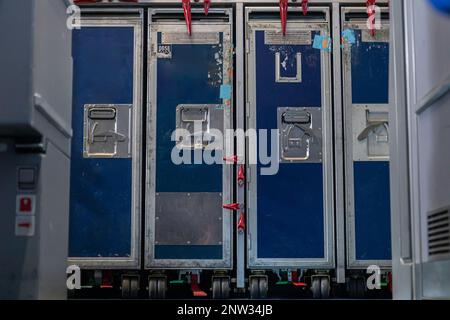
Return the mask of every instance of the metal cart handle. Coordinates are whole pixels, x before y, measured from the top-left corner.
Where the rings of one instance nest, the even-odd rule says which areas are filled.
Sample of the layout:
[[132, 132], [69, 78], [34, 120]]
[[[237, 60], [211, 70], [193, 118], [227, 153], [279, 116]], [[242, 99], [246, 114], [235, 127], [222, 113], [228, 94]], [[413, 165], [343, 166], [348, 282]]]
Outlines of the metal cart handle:
[[373, 122], [368, 125], [358, 136], [358, 141], [362, 141], [368, 138], [369, 134], [375, 129], [380, 126], [385, 126], [387, 130], [388, 128], [388, 121], [376, 121], [378, 122]]

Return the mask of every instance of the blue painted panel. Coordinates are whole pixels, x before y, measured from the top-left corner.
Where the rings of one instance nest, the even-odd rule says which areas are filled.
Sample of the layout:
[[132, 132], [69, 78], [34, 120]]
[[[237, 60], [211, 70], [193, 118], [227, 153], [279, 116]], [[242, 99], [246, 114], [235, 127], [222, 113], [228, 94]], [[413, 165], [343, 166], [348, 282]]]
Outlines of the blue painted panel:
[[[257, 204], [258, 258], [324, 258], [324, 219], [323, 196], [323, 171], [322, 164], [280, 164], [278, 175], [268, 176], [259, 175], [261, 165], [258, 165], [257, 196]], [[264, 31], [256, 31], [256, 82], [257, 129], [277, 129], [277, 107], [321, 107], [322, 98], [321, 81], [321, 52], [309, 46], [302, 46], [298, 45], [286, 46], [264, 45]], [[302, 52], [302, 69], [303, 79], [302, 83], [275, 83], [275, 51], [282, 51], [280, 59], [283, 63], [286, 53], [289, 57], [286, 66], [290, 66], [284, 75], [295, 76], [295, 56], [297, 52]], [[319, 32], [311, 34], [313, 38]]]
[[[175, 165], [171, 159], [171, 152], [176, 143], [171, 140], [171, 136], [176, 127], [176, 107], [181, 104], [221, 104], [220, 91], [223, 71], [222, 64], [218, 62], [222, 48], [217, 45], [171, 45], [172, 59], [158, 59], [157, 66], [157, 112], [156, 191], [161, 192], [222, 192], [222, 165], [190, 164]], [[184, 151], [192, 153], [190, 158], [194, 160], [193, 151]]]
[[189, 259], [206, 260], [210, 260], [214, 259], [217, 260], [222, 259], [222, 254], [223, 248], [219, 245], [155, 245], [155, 259]]
[[352, 98], [353, 104], [387, 104], [389, 100], [389, 67], [389, 44], [381, 42], [362, 42], [362, 30], [355, 30], [356, 42], [352, 47], [351, 52]]
[[130, 27], [84, 27], [80, 30], [74, 30], [73, 37], [74, 77], [73, 116], [72, 122], [74, 134], [72, 142], [70, 216], [69, 257], [127, 257], [131, 255], [131, 159], [83, 159], [83, 117], [85, 104], [133, 104], [134, 29]]
[[305, 164], [301, 165], [289, 164], [282, 164], [277, 175], [273, 176], [258, 176], [258, 216], [258, 258], [324, 258], [323, 185], [322, 178], [322, 164]]
[[389, 172], [389, 162], [354, 162], [355, 201], [355, 224], [356, 260], [391, 260], [390, 205]]

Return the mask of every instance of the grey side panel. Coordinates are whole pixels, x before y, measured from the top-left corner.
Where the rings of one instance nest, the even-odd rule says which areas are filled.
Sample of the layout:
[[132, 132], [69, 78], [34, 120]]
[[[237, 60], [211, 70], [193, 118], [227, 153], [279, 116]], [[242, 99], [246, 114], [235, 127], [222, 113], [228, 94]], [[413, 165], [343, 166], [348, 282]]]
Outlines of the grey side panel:
[[[1, 142], [2, 147], [6, 147], [6, 152], [0, 152], [0, 175], [5, 178], [0, 181], [0, 192], [3, 204], [0, 232], [3, 236], [0, 245], [0, 288], [0, 298], [7, 299], [64, 299], [66, 292], [66, 262], [68, 243], [69, 164], [69, 158], [57, 149], [53, 144], [49, 143], [45, 154], [16, 154], [13, 141]], [[34, 197], [34, 215], [30, 218], [17, 215], [18, 202], [16, 198], [21, 195]], [[18, 168], [32, 168], [36, 169], [33, 186], [25, 189], [18, 186]], [[29, 232], [20, 227], [19, 223], [30, 223]]]
[[393, 287], [393, 299], [413, 299], [413, 280], [411, 230], [409, 186], [408, 145], [407, 131], [408, 127], [405, 74], [406, 70], [404, 40], [403, 2], [395, 0], [391, 5], [391, 16], [395, 18], [391, 19], [390, 83], [390, 130], [390, 162], [391, 208], [392, 252]]
[[40, 240], [39, 261], [39, 299], [60, 299], [66, 296], [66, 260], [68, 244], [68, 228], [69, 194], [70, 159], [58, 150], [53, 144], [48, 144], [46, 155], [42, 159], [40, 171], [41, 179], [39, 187], [40, 191], [39, 202], [40, 200], [38, 231], [38, 235]]
[[[396, 168], [409, 167], [409, 203], [404, 195], [405, 185], [401, 185], [400, 181], [406, 184], [405, 177], [398, 181], [399, 189], [393, 188], [393, 208], [400, 208], [393, 219], [394, 283], [404, 280], [403, 287], [394, 286], [394, 297], [401, 299], [405, 298], [426, 299], [441, 299], [450, 297], [450, 283], [449, 254], [434, 255], [435, 251], [434, 243], [436, 235], [431, 227], [433, 223], [433, 213], [446, 211], [450, 204], [449, 188], [450, 172], [448, 165], [450, 158], [449, 149], [446, 145], [450, 139], [449, 131], [450, 115], [448, 108], [450, 97], [450, 64], [448, 60], [450, 49], [450, 43], [439, 40], [448, 37], [447, 33], [450, 27], [450, 20], [433, 9], [427, 1], [404, 1], [394, 5], [395, 18], [404, 17], [403, 31], [398, 23], [392, 33], [394, 40], [401, 41], [404, 31], [405, 46], [400, 42], [396, 43], [394, 59], [405, 60], [404, 68], [400, 63], [393, 74], [396, 89], [391, 101], [396, 103], [399, 111], [390, 117], [398, 121], [397, 126], [398, 142], [408, 141], [408, 160], [397, 153]], [[404, 125], [402, 112], [407, 105], [407, 125]], [[448, 225], [442, 230], [448, 233]], [[444, 237], [438, 245], [443, 245]], [[422, 45], [425, 38], [427, 45]], [[448, 246], [444, 244], [445, 253]], [[411, 208], [408, 213], [407, 204]], [[406, 96], [405, 102], [402, 95]]]
[[18, 0], [14, 1], [0, 0], [0, 42], [8, 45], [0, 53], [0, 136], [0, 194], [2, 205], [0, 217], [0, 233], [2, 237], [0, 244], [0, 299], [64, 299], [66, 295], [66, 265], [68, 241], [69, 156], [70, 158], [72, 81], [71, 32], [66, 26], [66, 9], [69, 2], [45, 0], [39, 1]]
[[[35, 1], [0, 1], [0, 29], [10, 31], [1, 33], [0, 39], [2, 43], [8, 43], [8, 50], [3, 50], [0, 54], [0, 61], [2, 72], [0, 76], [0, 98], [5, 107], [0, 110], [0, 135], [19, 136], [39, 135], [49, 137], [65, 154], [70, 154], [70, 149], [67, 144], [72, 135], [71, 126], [71, 114], [70, 110], [72, 85], [71, 31], [66, 26], [66, 1], [53, 1], [49, 0]], [[27, 23], [16, 23], [23, 20]]]
[[[29, 1], [16, 1], [0, 0], [0, 30], [10, 30], [14, 28], [15, 32], [2, 32], [0, 37], [1, 43], [8, 43], [8, 50], [0, 50], [0, 57], [1, 68], [0, 79], [0, 100], [2, 104], [2, 108], [0, 108], [0, 135], [25, 134], [31, 132], [23, 129], [28, 127], [31, 120], [31, 110], [32, 96], [30, 95], [32, 86], [32, 78], [29, 70], [32, 58], [32, 32], [31, 25], [27, 23], [15, 23], [20, 20], [25, 21], [32, 21], [33, 17], [33, 6], [31, 6]], [[15, 77], [16, 74], [22, 74], [27, 76], [21, 77]], [[24, 41], [17, 41], [17, 39], [24, 39]], [[20, 130], [16, 127], [20, 125]]]

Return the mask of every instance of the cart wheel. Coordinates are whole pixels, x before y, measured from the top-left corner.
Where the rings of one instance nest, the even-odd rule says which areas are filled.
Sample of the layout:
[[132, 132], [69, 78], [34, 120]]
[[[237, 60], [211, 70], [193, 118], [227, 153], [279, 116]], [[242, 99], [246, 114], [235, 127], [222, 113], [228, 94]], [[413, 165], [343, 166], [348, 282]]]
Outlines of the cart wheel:
[[320, 299], [321, 297], [321, 279], [318, 277], [314, 277], [312, 281], [311, 289], [313, 296], [314, 299]]
[[157, 292], [158, 290], [158, 299], [165, 299], [166, 297], [167, 287], [167, 283], [166, 278], [161, 278], [157, 280], [158, 287]]
[[148, 288], [149, 292], [149, 299], [157, 299], [159, 298], [158, 291], [158, 280], [154, 278], [152, 278], [150, 279], [149, 280]]
[[215, 299], [222, 299], [222, 285], [221, 280], [220, 278], [216, 278], [213, 280], [212, 287], [212, 298]]
[[139, 278], [137, 277], [131, 277], [129, 278], [130, 284], [130, 296], [128, 296], [132, 299], [136, 299], [138, 298], [139, 290]]
[[268, 290], [268, 282], [267, 278], [263, 277], [262, 276], [259, 280], [259, 295], [261, 299], [265, 299], [267, 298]]
[[366, 282], [364, 278], [360, 278], [356, 279], [356, 297], [360, 299], [364, 298], [365, 296]]
[[127, 299], [130, 298], [131, 290], [131, 285], [130, 278], [126, 276], [123, 276], [122, 279], [121, 289], [122, 297], [123, 299]]
[[347, 283], [347, 293], [348, 297], [353, 298], [356, 296], [356, 282], [354, 278], [350, 278]]
[[259, 298], [259, 282], [257, 277], [252, 277], [250, 280], [250, 299], [254, 300]]
[[227, 276], [226, 278], [222, 278], [221, 285], [221, 298], [224, 299], [229, 299], [230, 297], [230, 280]]
[[327, 277], [322, 277], [320, 283], [320, 290], [321, 298], [324, 299], [329, 299], [330, 297], [330, 293], [331, 289], [330, 284], [330, 279]]

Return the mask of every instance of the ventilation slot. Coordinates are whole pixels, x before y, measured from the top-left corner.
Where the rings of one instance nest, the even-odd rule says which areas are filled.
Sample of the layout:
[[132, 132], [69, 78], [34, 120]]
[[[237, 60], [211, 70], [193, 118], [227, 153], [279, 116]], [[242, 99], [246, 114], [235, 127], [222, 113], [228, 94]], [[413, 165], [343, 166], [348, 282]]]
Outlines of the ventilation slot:
[[450, 208], [445, 208], [447, 209], [435, 211], [428, 214], [428, 220], [427, 224], [428, 232], [428, 254], [431, 259], [448, 258], [450, 255]]

